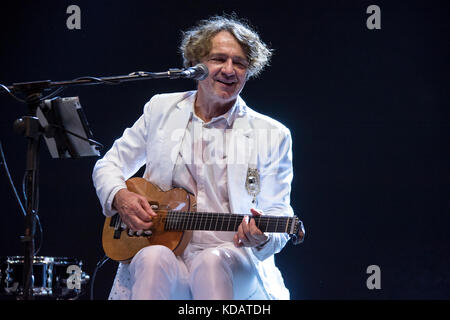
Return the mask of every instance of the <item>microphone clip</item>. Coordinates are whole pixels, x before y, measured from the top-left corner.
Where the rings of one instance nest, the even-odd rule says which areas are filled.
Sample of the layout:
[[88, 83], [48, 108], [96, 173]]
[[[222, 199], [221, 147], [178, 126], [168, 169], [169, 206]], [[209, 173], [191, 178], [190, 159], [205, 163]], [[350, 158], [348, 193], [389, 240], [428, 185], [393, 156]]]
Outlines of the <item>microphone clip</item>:
[[174, 79], [185, 78], [184, 70], [175, 68], [170, 68], [168, 72], [169, 79]]

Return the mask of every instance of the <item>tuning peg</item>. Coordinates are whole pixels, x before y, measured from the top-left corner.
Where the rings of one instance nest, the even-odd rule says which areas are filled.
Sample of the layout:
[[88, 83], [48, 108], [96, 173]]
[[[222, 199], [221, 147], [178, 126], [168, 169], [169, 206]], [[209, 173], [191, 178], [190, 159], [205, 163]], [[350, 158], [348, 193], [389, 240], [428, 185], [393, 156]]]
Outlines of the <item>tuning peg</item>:
[[292, 241], [294, 245], [296, 245], [301, 243], [304, 241], [305, 233], [305, 229], [302, 221], [301, 220], [297, 220], [298, 225], [296, 227], [296, 233], [290, 235]]

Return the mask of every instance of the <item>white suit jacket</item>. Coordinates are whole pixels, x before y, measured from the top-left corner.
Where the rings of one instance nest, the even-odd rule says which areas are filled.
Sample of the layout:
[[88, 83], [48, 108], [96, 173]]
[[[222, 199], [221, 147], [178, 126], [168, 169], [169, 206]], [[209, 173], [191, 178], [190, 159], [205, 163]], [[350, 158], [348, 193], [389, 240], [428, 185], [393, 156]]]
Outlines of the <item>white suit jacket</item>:
[[[115, 193], [126, 186], [124, 182], [146, 164], [144, 178], [165, 190], [171, 190], [174, 166], [179, 150], [195, 101], [196, 91], [156, 95], [145, 105], [143, 114], [132, 127], [125, 130], [122, 137], [115, 141], [111, 149], [96, 163], [93, 173], [94, 185], [105, 215], [110, 216], [116, 213], [112, 208], [112, 203]], [[238, 114], [232, 126], [234, 142], [229, 144], [227, 152], [229, 157], [234, 154], [236, 160], [227, 162], [228, 191], [231, 213], [250, 214], [250, 208], [255, 207], [268, 215], [276, 215], [293, 216], [293, 211], [290, 205], [291, 180], [293, 176], [291, 138], [290, 131], [280, 123], [249, 108], [242, 99], [237, 97]], [[261, 248], [245, 248], [268, 299], [289, 299], [289, 292], [285, 286], [281, 273], [274, 263], [274, 255], [284, 247], [289, 238], [287, 234], [279, 233], [271, 233], [269, 242]], [[131, 284], [127, 283], [127, 265], [121, 263], [113, 285], [110, 298], [129, 299]], [[249, 166], [258, 168], [260, 176], [260, 191], [256, 199], [256, 204], [252, 203], [253, 198], [248, 192], [245, 185]]]

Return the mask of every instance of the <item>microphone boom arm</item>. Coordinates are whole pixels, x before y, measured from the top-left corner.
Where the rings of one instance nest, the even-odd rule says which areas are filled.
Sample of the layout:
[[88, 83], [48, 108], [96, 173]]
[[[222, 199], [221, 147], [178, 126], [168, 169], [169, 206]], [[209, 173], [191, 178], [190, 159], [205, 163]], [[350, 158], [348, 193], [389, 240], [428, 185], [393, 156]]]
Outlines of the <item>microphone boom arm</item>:
[[54, 81], [48, 80], [27, 82], [15, 83], [7, 88], [12, 92], [28, 94], [32, 92], [41, 92], [45, 90], [49, 90], [55, 87], [62, 87], [76, 85], [116, 84], [124, 82], [154, 79], [161, 79], [166, 78], [170, 79], [187, 78], [191, 78], [199, 80], [203, 80], [208, 74], [208, 70], [206, 66], [202, 64], [186, 69], [169, 69], [169, 71], [163, 72], [151, 72], [141, 71], [133, 72], [127, 75], [100, 77], [94, 77], [90, 76], [77, 78], [72, 80], [62, 81]]

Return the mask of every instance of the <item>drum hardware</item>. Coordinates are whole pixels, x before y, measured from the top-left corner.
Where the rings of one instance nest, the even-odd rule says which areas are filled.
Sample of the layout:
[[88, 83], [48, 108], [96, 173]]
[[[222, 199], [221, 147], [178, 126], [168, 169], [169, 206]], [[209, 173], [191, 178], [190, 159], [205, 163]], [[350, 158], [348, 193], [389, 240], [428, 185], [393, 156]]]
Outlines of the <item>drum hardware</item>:
[[[76, 300], [86, 291], [87, 285], [90, 279], [89, 275], [82, 271], [83, 263], [77, 259], [62, 257], [51, 257], [35, 256], [33, 260], [33, 275], [31, 285], [32, 293], [35, 299]], [[16, 300], [21, 300], [25, 298], [24, 289], [23, 273], [24, 267], [24, 256], [10, 256], [1, 259], [0, 266], [0, 294], [4, 296], [15, 296]]]

